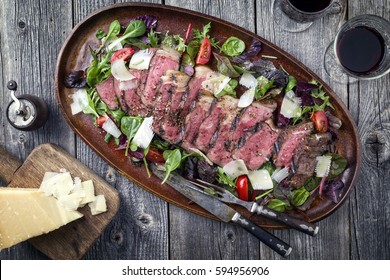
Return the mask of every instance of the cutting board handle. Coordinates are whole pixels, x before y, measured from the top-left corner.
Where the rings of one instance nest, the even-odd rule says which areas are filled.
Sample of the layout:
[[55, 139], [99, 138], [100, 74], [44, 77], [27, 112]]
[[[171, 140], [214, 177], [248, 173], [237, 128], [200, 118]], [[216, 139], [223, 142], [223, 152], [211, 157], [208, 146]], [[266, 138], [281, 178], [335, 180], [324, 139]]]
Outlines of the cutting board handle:
[[2, 181], [7, 185], [10, 183], [16, 170], [22, 165], [22, 162], [18, 159], [5, 150], [3, 147], [0, 147], [0, 180]]

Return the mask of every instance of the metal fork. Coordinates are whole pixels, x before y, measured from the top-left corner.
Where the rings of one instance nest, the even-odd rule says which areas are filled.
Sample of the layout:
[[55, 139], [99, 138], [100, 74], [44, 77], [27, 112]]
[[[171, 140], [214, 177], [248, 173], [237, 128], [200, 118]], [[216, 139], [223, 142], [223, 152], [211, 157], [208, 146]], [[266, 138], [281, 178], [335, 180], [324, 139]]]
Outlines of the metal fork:
[[[314, 236], [318, 233], [319, 227], [316, 225], [297, 218], [292, 217], [284, 213], [278, 212], [271, 209], [265, 206], [260, 205], [255, 202], [250, 202], [244, 201], [238, 198], [224, 188], [217, 185], [206, 182], [196, 178], [196, 181], [188, 180], [187, 181], [192, 184], [200, 188], [202, 192], [206, 194], [217, 198], [221, 201], [234, 204], [239, 205], [245, 208], [252, 213], [266, 217], [270, 219], [281, 223], [285, 225], [312, 236]], [[208, 192], [205, 190], [209, 190], [212, 189], [215, 193], [215, 195]]]

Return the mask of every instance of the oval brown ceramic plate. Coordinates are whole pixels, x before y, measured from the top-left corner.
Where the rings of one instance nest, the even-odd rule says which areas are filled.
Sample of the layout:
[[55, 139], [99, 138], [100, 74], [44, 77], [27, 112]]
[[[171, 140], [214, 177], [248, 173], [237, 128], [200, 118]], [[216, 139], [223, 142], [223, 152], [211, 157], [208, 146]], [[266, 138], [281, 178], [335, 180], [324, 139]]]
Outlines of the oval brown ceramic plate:
[[[90, 61], [88, 46], [97, 47], [99, 43], [94, 35], [99, 28], [106, 27], [117, 18], [123, 25], [127, 25], [130, 19], [143, 15], [153, 15], [157, 17], [158, 21], [157, 31], [168, 31], [172, 34], [178, 34], [185, 35], [188, 23], [192, 23], [193, 27], [200, 30], [205, 23], [212, 22], [212, 36], [218, 40], [223, 41], [230, 36], [239, 37], [249, 45], [253, 37], [263, 42], [263, 54], [279, 57], [275, 62], [277, 67], [282, 66], [288, 72], [295, 76], [297, 80], [308, 81], [315, 79], [321, 83], [326, 91], [331, 97], [331, 102], [335, 106], [338, 117], [343, 121], [343, 126], [338, 132], [339, 140], [337, 144], [339, 152], [348, 159], [349, 165], [343, 176], [345, 187], [340, 201], [337, 205], [326, 199], [320, 201], [317, 205], [306, 212], [306, 219], [313, 222], [319, 221], [336, 210], [346, 198], [356, 181], [361, 160], [361, 150], [357, 130], [350, 113], [333, 91], [319, 77], [297, 60], [281, 49], [260, 37], [250, 32], [225, 21], [209, 16], [195, 12], [174, 7], [154, 4], [124, 3], [106, 7], [91, 14], [76, 26], [64, 44], [59, 54], [56, 68], [55, 81], [55, 90], [58, 103], [63, 116], [73, 130], [84, 141], [100, 156], [123, 175], [150, 192], [167, 201], [178, 206], [201, 215], [215, 218], [206, 211], [194, 204], [167, 185], [161, 185], [159, 180], [155, 177], [148, 178], [144, 167], [134, 167], [125, 156], [123, 151], [116, 151], [113, 143], [109, 144], [105, 143], [100, 129], [96, 128], [93, 124], [90, 116], [80, 114], [72, 116], [70, 106], [72, 100], [70, 96], [74, 90], [65, 87], [63, 81], [65, 76], [72, 70], [86, 69]], [[251, 216], [252, 220], [259, 225], [271, 228], [281, 228], [278, 224], [257, 216]], [[246, 212], [245, 216], [249, 217], [250, 213]]]

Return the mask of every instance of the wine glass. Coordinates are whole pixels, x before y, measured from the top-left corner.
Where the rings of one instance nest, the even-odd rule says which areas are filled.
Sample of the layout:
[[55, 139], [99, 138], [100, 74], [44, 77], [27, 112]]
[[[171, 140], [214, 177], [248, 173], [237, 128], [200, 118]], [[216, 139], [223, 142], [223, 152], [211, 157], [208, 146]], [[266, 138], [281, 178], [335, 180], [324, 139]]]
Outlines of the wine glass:
[[366, 14], [357, 16], [349, 20], [342, 25], [338, 31], [334, 40], [327, 48], [324, 57], [324, 67], [327, 74], [335, 81], [341, 83], [352, 83], [361, 80], [366, 80], [375, 79], [383, 76], [390, 72], [390, 22], [384, 18], [374, 15], [370, 15]]
[[283, 29], [290, 32], [300, 32], [305, 30], [311, 26], [315, 20], [317, 20], [329, 14], [340, 14], [343, 10], [343, 5], [345, 0], [274, 0], [272, 8], [273, 18], [276, 24], [278, 25]]

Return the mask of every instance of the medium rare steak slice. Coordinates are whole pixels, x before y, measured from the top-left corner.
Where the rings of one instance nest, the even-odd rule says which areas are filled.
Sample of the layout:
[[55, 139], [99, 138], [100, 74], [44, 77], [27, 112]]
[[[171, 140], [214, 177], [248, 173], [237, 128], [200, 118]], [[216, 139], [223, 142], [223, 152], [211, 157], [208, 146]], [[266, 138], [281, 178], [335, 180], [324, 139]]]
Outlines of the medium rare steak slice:
[[96, 86], [97, 91], [103, 102], [105, 102], [109, 109], [114, 110], [118, 109], [119, 107], [118, 100], [115, 92], [114, 85], [114, 78], [115, 77], [111, 76], [105, 80], [98, 84]]
[[172, 144], [177, 144], [182, 140], [183, 134], [182, 132], [185, 118], [180, 114], [181, 110], [182, 100], [183, 95], [187, 92], [188, 88], [188, 82], [190, 78], [187, 74], [177, 71], [173, 71], [173, 86], [169, 110], [166, 111], [164, 116], [161, 122], [159, 131], [161, 137], [167, 141]]
[[232, 144], [237, 145], [240, 139], [245, 136], [246, 132], [254, 129], [257, 124], [270, 118], [277, 106], [276, 102], [273, 100], [265, 102], [260, 102], [256, 101], [242, 111], [240, 115], [238, 120], [235, 125], [236, 126], [232, 136]]
[[173, 86], [174, 78], [174, 73], [177, 71], [170, 70], [166, 72], [166, 75], [162, 76], [159, 82], [156, 98], [156, 102], [153, 113], [153, 131], [157, 134], [163, 137], [163, 131], [161, 130], [163, 121], [170, 107], [172, 93], [174, 89], [174, 84]]
[[291, 164], [294, 153], [298, 146], [303, 143], [306, 137], [312, 133], [313, 129], [313, 124], [310, 120], [309, 122], [305, 122], [295, 126], [283, 131], [280, 135], [279, 140], [280, 148], [278, 154], [275, 156], [274, 161], [276, 167], [285, 167], [290, 168]]
[[184, 102], [182, 111], [182, 115], [185, 116], [188, 114], [194, 101], [197, 100], [199, 90], [201, 89], [201, 85], [204, 80], [213, 72], [209, 67], [203, 66], [196, 66], [194, 70], [195, 70], [195, 73], [188, 85], [188, 89], [189, 89], [188, 93], [183, 98]]
[[272, 154], [274, 144], [277, 140], [280, 134], [280, 130], [275, 130], [270, 127], [265, 121], [258, 130], [248, 137], [245, 143], [242, 147], [237, 149], [233, 151], [233, 159], [243, 159], [248, 169], [255, 170], [261, 167], [265, 162], [269, 160]]
[[164, 47], [157, 50], [150, 63], [149, 71], [144, 90], [143, 89], [142, 102], [151, 110], [153, 110], [154, 105], [156, 98], [156, 94], [159, 82], [161, 77], [165, 74], [167, 70], [178, 70], [179, 66], [180, 54], [176, 50], [169, 48]]
[[215, 141], [212, 141], [210, 150], [207, 152], [207, 156], [210, 160], [218, 165], [223, 166], [232, 161], [232, 154], [230, 149], [231, 143], [230, 137], [231, 133], [231, 129], [236, 116], [240, 110], [237, 105], [238, 105], [238, 99], [230, 96], [223, 96], [219, 102], [219, 106], [222, 108], [221, 113], [218, 129], [215, 136]]
[[198, 149], [204, 152], [206, 152], [209, 150], [209, 146], [214, 135], [218, 128], [219, 123], [220, 121], [222, 109], [221, 106], [222, 105], [220, 102], [216, 102], [215, 106], [212, 108], [210, 113], [207, 117], [201, 124], [198, 130], [197, 136], [195, 141], [194, 144]]
[[185, 128], [181, 146], [189, 152], [195, 147], [193, 142], [198, 134], [199, 128], [203, 122], [207, 117], [214, 106], [215, 98], [203, 94], [199, 94], [196, 104], [193, 110], [186, 116], [185, 121]]

